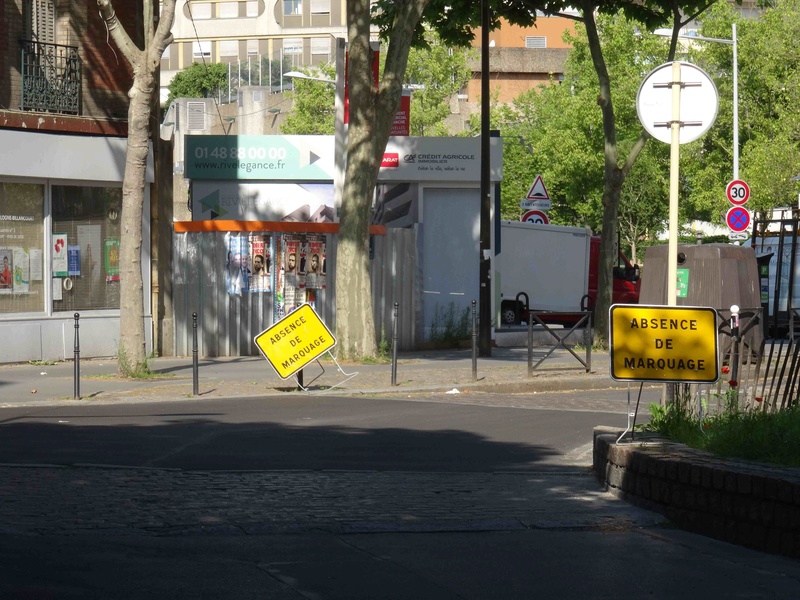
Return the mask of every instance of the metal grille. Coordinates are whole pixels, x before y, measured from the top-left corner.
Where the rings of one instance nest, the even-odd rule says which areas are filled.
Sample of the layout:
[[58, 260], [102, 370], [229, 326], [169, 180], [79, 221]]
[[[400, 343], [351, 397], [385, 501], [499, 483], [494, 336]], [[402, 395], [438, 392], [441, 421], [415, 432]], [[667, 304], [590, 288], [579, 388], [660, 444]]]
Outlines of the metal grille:
[[22, 46], [22, 86], [21, 111], [49, 112], [64, 114], [80, 114], [81, 106], [81, 63], [77, 47], [67, 46], [24, 40], [20, 42]]
[[546, 37], [542, 36], [528, 36], [525, 38], [526, 48], [530, 49], [539, 48], [547, 48]]
[[205, 103], [201, 102], [187, 102], [187, 117], [188, 131], [193, 131], [204, 130], [206, 127], [205, 114]]

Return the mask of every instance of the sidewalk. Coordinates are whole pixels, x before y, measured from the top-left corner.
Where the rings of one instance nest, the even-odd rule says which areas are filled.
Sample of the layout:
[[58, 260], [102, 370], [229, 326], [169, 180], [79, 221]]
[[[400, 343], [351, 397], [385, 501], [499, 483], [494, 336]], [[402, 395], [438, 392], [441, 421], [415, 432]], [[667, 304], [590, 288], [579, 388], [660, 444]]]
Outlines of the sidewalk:
[[[299, 391], [295, 378], [282, 380], [263, 357], [198, 358], [197, 383], [198, 397], [256, 397], [274, 393], [381, 394], [458, 390], [508, 392], [533, 392], [625, 388], [626, 382], [614, 382], [609, 375], [609, 358], [607, 353], [592, 353], [590, 372], [570, 353], [562, 349], [556, 350], [529, 375], [527, 348], [493, 348], [491, 357], [477, 359], [477, 379], [473, 373], [472, 350], [438, 350], [403, 353], [397, 359], [396, 386], [392, 386], [392, 364], [341, 363], [341, 373], [330, 358], [311, 363], [303, 370], [303, 382], [309, 392]], [[92, 402], [117, 402], [151, 400], [177, 400], [194, 396], [193, 357], [152, 358], [148, 364], [156, 376], [150, 379], [127, 379], [117, 376], [117, 362], [113, 358], [80, 360], [79, 399], [75, 399], [75, 364], [71, 361], [49, 364], [20, 364], [0, 365], [0, 407]], [[546, 354], [547, 349], [534, 348], [533, 365]], [[577, 354], [585, 361], [585, 352]]]

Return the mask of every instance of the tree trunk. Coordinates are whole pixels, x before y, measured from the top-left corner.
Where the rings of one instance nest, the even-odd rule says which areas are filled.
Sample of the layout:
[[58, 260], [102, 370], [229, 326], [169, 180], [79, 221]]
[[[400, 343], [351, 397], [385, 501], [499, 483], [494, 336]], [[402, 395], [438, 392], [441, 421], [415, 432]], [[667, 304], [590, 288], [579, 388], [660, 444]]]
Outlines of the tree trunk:
[[118, 351], [118, 362], [121, 373], [128, 375], [136, 373], [146, 368], [146, 358], [142, 266], [141, 262], [143, 230], [142, 224], [149, 136], [149, 121], [154, 79], [142, 65], [134, 65], [134, 85], [129, 93], [128, 130], [126, 162], [123, 185], [123, 198], [121, 214], [120, 275], [120, 339]]
[[339, 355], [346, 357], [370, 357], [376, 355], [377, 347], [373, 311], [369, 256], [369, 230], [373, 198], [381, 161], [388, 139], [393, 116], [399, 104], [412, 34], [429, 0], [416, 0], [405, 4], [393, 27], [381, 85], [376, 87], [372, 72], [372, 53], [370, 47], [370, 0], [347, 0], [348, 46], [349, 125], [347, 147], [347, 160], [339, 219], [336, 282], [336, 329]]
[[175, 0], [164, 0], [157, 29], [154, 28], [156, 10], [152, 0], [143, 0], [143, 16], [145, 49], [141, 50], [134, 43], [118, 19], [110, 0], [96, 0], [110, 36], [132, 67], [134, 75], [133, 85], [129, 93], [128, 132], [121, 215], [120, 268], [120, 336], [118, 350], [118, 365], [120, 373], [127, 376], [142, 374], [147, 368], [142, 266], [141, 261], [143, 230], [142, 226], [149, 134], [154, 94], [158, 83], [155, 76], [164, 50], [172, 40], [170, 32], [174, 18]]

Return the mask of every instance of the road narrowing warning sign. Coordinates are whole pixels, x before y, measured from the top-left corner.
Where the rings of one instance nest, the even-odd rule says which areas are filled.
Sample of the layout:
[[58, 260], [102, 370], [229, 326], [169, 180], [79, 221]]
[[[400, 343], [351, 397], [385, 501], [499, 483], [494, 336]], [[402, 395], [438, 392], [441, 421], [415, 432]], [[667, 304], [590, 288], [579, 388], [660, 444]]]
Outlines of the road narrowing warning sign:
[[336, 345], [335, 337], [309, 304], [304, 304], [255, 337], [254, 341], [261, 352], [282, 379], [286, 379]]
[[627, 305], [613, 305], [610, 309], [610, 337], [611, 377], [616, 380], [710, 383], [717, 381], [719, 374], [717, 323], [716, 311], [712, 308]]

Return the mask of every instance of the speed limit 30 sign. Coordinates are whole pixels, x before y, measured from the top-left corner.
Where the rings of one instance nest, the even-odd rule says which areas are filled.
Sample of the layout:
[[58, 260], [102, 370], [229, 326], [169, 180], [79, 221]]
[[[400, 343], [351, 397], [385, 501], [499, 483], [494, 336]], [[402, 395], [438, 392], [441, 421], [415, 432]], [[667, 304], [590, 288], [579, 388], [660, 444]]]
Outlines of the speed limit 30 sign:
[[750, 189], [747, 183], [742, 180], [736, 179], [729, 182], [726, 187], [726, 195], [729, 202], [737, 206], [742, 206], [750, 199]]
[[521, 218], [521, 222], [527, 222], [539, 224], [549, 224], [549, 220], [545, 212], [538, 210], [529, 210], [525, 212]]

